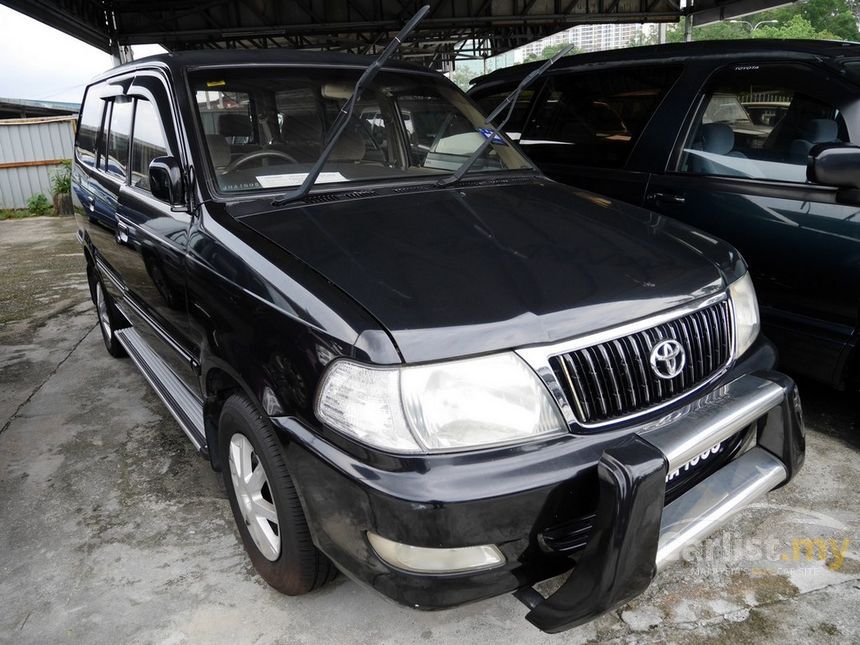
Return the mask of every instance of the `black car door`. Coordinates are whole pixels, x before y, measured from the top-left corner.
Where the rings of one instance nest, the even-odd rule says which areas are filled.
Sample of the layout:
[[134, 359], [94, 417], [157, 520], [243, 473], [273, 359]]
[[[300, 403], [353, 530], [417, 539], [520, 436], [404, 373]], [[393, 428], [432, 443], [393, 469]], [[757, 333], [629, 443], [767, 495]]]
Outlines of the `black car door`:
[[88, 213], [88, 231], [95, 248], [99, 270], [106, 276], [105, 287], [115, 300], [121, 300], [125, 294], [122, 265], [124, 254], [119, 246], [119, 233], [117, 218], [119, 194], [125, 179], [127, 168], [129, 136], [133, 111], [133, 101], [123, 93], [132, 79], [128, 78], [105, 86], [99, 94], [105, 105], [103, 124], [99, 138], [94, 171], [89, 174], [82, 202]]
[[599, 71], [562, 70], [549, 76], [535, 100], [535, 105], [519, 140], [520, 147], [550, 178], [633, 203], [641, 202], [649, 176], [647, 170], [629, 166], [628, 161], [636, 148], [640, 137], [666, 94], [681, 74], [681, 65], [628, 65]]
[[184, 266], [190, 216], [184, 209], [178, 209], [154, 197], [150, 191], [148, 168], [153, 159], [169, 155], [182, 159], [182, 148], [177, 136], [169, 93], [162, 77], [154, 72], [138, 72], [127, 92], [131, 104], [133, 117], [127, 155], [127, 171], [119, 188], [116, 219], [115, 264], [119, 267], [126, 291], [123, 311], [134, 323], [149, 345], [194, 394], [199, 394], [196, 353], [190, 339], [184, 273]]
[[[783, 367], [836, 383], [857, 329], [860, 300], [860, 207], [836, 203], [836, 189], [807, 183], [806, 164], [810, 148], [817, 143], [841, 141], [860, 143], [860, 96], [857, 89], [824, 68], [796, 62], [747, 62], [729, 65], [718, 70], [700, 91], [666, 168], [650, 178], [644, 205], [720, 236], [739, 248], [750, 266], [761, 305], [766, 333], [779, 344]], [[752, 120], [744, 107], [751, 103], [774, 106], [768, 118]]]

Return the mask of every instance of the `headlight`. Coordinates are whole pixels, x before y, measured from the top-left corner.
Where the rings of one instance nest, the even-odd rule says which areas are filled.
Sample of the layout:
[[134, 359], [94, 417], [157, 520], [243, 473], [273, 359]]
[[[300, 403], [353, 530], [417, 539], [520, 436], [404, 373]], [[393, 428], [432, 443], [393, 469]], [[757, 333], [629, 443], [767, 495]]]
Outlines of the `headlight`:
[[753, 343], [758, 335], [760, 327], [759, 311], [754, 287], [749, 272], [745, 274], [729, 286], [729, 290], [733, 305], [735, 324], [735, 356], [739, 357], [746, 352]]
[[370, 367], [346, 360], [334, 361], [323, 377], [316, 403], [316, 412], [319, 419], [328, 425], [370, 445], [399, 452], [443, 452], [520, 441], [567, 430], [564, 420], [543, 384], [527, 364], [514, 353], [506, 353], [477, 358], [417, 366], [389, 368]]

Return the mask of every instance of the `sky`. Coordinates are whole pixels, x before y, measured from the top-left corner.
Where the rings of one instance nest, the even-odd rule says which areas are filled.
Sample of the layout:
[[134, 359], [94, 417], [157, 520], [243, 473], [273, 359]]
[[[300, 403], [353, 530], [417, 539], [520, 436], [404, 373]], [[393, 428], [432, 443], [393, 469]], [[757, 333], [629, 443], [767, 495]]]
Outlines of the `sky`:
[[[110, 55], [0, 4], [0, 97], [57, 101], [80, 102], [85, 85], [92, 77], [113, 66]], [[135, 58], [163, 51], [160, 47], [147, 45], [133, 48]]]

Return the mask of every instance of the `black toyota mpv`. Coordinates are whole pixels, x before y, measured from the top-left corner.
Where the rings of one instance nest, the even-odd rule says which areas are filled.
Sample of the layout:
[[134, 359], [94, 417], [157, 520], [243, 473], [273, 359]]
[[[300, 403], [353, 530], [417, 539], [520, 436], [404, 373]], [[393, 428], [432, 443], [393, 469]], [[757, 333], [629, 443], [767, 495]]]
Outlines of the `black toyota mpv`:
[[[773, 370], [776, 352], [760, 334], [756, 297], [742, 257], [720, 240], [667, 218], [548, 180], [503, 135], [492, 130], [471, 100], [441, 75], [396, 62], [376, 68], [363, 56], [271, 51], [172, 53], [122, 65], [88, 86], [81, 112], [73, 179], [75, 194], [84, 206], [78, 230], [105, 344], [113, 356], [130, 355], [201, 454], [221, 473], [244, 545], [259, 575], [284, 594], [302, 594], [323, 585], [337, 570], [407, 606], [436, 610], [512, 591], [529, 607], [528, 619], [543, 630], [560, 632], [640, 594], [661, 568], [746, 505], [793, 478], [804, 458], [800, 402], [792, 380]], [[566, 583], [546, 599], [531, 585], [576, 567]]]

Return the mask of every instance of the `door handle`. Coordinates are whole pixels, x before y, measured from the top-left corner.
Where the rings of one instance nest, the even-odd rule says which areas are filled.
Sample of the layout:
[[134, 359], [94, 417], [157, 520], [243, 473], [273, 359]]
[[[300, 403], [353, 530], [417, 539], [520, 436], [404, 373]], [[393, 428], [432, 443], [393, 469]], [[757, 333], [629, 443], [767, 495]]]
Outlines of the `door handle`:
[[129, 226], [119, 220], [117, 220], [116, 239], [117, 244], [127, 244], [129, 240]]
[[646, 199], [651, 202], [670, 204], [681, 204], [685, 203], [685, 196], [673, 193], [655, 192], [647, 195]]

